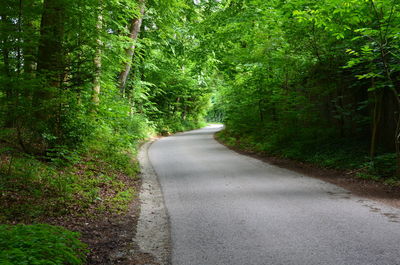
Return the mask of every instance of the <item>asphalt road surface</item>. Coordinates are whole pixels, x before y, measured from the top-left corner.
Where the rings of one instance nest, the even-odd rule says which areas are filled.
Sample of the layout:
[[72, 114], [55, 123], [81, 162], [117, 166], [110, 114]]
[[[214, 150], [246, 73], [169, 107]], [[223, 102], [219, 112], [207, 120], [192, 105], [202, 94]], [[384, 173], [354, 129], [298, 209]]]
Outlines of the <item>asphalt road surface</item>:
[[400, 210], [352, 195], [347, 191], [334, 185], [265, 163], [255, 159], [235, 153], [214, 140], [213, 135], [220, 127], [210, 126], [203, 129], [188, 132], [160, 139], [149, 148], [149, 158], [159, 178], [170, 220], [173, 265], [292, 265], [342, 265], [400, 265]]

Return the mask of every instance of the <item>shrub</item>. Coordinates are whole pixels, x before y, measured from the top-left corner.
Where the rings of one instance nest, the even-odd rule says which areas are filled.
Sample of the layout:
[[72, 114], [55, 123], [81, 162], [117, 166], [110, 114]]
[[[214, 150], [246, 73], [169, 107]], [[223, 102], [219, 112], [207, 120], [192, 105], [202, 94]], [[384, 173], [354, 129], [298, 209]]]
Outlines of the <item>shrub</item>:
[[390, 177], [395, 176], [396, 170], [396, 154], [394, 153], [387, 153], [385, 154], [379, 155], [377, 156], [372, 160], [366, 164], [368, 169], [369, 173], [385, 177]]

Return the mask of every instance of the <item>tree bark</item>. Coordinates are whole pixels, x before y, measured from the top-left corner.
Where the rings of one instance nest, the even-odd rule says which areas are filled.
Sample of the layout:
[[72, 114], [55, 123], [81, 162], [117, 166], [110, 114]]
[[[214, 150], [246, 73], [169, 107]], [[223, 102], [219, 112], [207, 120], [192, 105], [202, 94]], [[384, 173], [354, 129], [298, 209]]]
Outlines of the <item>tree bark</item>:
[[40, 35], [38, 47], [37, 71], [37, 75], [40, 85], [34, 87], [32, 99], [33, 112], [33, 116], [36, 120], [32, 125], [32, 130], [35, 134], [39, 144], [34, 147], [34, 153], [43, 153], [49, 146], [50, 140], [43, 136], [49, 134], [60, 139], [60, 125], [61, 121], [60, 117], [61, 111], [61, 107], [59, 98], [61, 93], [61, 89], [64, 79], [65, 74], [64, 63], [64, 51], [63, 47], [66, 0], [44, 0], [40, 29]]
[[101, 7], [100, 7], [97, 24], [96, 27], [99, 36], [97, 40], [96, 39], [97, 45], [94, 60], [95, 71], [94, 76], [92, 94], [92, 101], [95, 106], [99, 105], [100, 101], [101, 81], [101, 71], [102, 63], [101, 58], [102, 52], [101, 48], [102, 46], [102, 42], [100, 38], [101, 31], [102, 29], [103, 19], [102, 14]]
[[39, 105], [45, 103], [44, 101], [48, 100], [54, 97], [54, 88], [59, 88], [62, 82], [64, 73], [63, 46], [62, 44], [64, 35], [64, 19], [65, 12], [64, 5], [65, 1], [61, 0], [44, 0], [44, 4], [40, 29], [40, 36], [38, 54], [37, 71], [44, 80], [46, 86], [36, 89], [35, 94], [35, 99]]
[[119, 75], [118, 82], [121, 94], [124, 95], [125, 93], [125, 89], [127, 78], [131, 69], [131, 66], [135, 48], [135, 41], [137, 40], [140, 30], [145, 10], [145, 0], [139, 0], [140, 15], [132, 20], [130, 27], [130, 32], [129, 36], [132, 40], [133, 41], [131, 45], [126, 51], [127, 57], [128, 59]]
[[378, 129], [380, 124], [382, 113], [382, 100], [383, 96], [381, 91], [377, 92], [376, 90], [374, 93], [375, 98], [373, 114], [372, 127], [371, 140], [370, 153], [370, 157], [372, 160], [375, 156], [378, 136]]

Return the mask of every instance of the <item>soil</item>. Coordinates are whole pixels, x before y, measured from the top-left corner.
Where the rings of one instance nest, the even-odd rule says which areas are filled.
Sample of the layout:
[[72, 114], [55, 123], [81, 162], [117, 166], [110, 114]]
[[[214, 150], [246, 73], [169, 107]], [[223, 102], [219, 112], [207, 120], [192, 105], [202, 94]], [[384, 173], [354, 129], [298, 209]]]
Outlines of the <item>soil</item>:
[[238, 153], [246, 155], [280, 167], [285, 168], [312, 177], [334, 184], [348, 190], [357, 196], [363, 197], [377, 201], [396, 208], [400, 208], [400, 186], [391, 186], [382, 182], [357, 178], [356, 173], [353, 171], [338, 170], [322, 168], [312, 164], [274, 156], [270, 156], [264, 153], [259, 153], [252, 151], [240, 149], [236, 147], [228, 146], [216, 137], [215, 138], [218, 142], [226, 146], [230, 149]]

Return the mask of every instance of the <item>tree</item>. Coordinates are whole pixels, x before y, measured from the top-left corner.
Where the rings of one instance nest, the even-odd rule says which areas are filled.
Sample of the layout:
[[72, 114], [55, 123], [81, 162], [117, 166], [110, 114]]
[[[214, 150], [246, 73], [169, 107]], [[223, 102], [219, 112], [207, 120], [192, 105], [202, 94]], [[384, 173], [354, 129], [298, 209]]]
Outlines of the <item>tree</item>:
[[118, 80], [120, 90], [122, 95], [125, 93], [125, 88], [127, 79], [130, 72], [133, 57], [135, 49], [135, 43], [137, 40], [141, 27], [145, 10], [145, 1], [143, 0], [139, 0], [139, 14], [137, 14], [137, 17], [133, 18], [130, 25], [130, 32], [129, 37], [131, 41], [130, 47], [126, 49], [127, 56], [127, 60], [124, 65], [123, 70], [120, 72]]

